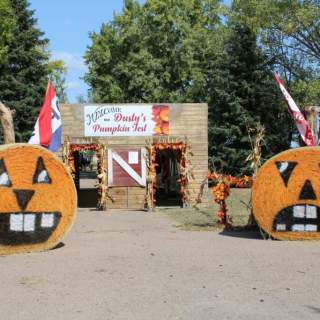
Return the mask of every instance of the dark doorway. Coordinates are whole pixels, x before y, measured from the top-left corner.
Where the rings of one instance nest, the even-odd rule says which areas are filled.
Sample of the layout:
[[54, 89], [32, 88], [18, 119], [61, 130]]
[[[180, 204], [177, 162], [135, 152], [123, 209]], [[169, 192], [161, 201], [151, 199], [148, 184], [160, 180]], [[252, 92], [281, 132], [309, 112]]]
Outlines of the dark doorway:
[[97, 190], [96, 186], [98, 182], [97, 177], [97, 161], [96, 152], [92, 150], [82, 150], [74, 152], [75, 170], [76, 168], [75, 179], [75, 183], [78, 195], [78, 206], [86, 208], [91, 207], [96, 207], [97, 203]]
[[181, 193], [180, 176], [180, 170], [181, 150], [176, 150], [172, 148], [167, 148], [163, 149], [157, 149], [156, 154], [156, 190], [155, 194], [156, 202], [156, 206], [161, 207], [179, 206], [182, 207]]

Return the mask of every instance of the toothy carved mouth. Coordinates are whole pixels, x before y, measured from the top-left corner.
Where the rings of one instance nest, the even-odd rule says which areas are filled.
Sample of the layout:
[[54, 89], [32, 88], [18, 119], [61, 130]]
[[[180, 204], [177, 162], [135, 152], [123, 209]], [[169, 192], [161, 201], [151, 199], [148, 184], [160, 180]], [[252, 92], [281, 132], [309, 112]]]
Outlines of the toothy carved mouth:
[[312, 205], [305, 204], [307, 205], [296, 205], [288, 207], [282, 210], [275, 218], [273, 222], [273, 231], [280, 232], [316, 232], [320, 231], [320, 207]]
[[58, 225], [61, 217], [61, 212], [15, 212], [13, 213], [0, 213], [0, 244], [13, 246], [16, 245], [41, 243], [47, 241]]

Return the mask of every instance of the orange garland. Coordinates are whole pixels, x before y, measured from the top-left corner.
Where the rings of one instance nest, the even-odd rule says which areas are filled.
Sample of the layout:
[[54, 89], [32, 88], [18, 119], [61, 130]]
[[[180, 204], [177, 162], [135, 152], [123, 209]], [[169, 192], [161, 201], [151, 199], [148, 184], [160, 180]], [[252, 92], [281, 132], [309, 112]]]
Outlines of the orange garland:
[[226, 181], [220, 180], [220, 182], [214, 187], [212, 189], [214, 197], [214, 200], [220, 207], [219, 211], [216, 214], [218, 219], [218, 223], [223, 225], [229, 229], [232, 225], [232, 218], [227, 214], [228, 208], [227, 210], [226, 199], [230, 193], [230, 187], [228, 183]]
[[227, 182], [230, 187], [241, 188], [251, 188], [253, 182], [253, 178], [245, 175], [241, 177], [235, 177], [231, 175], [217, 174], [219, 173], [209, 171], [208, 174], [208, 180], [213, 182], [220, 181], [221, 179]]
[[[70, 170], [71, 174], [75, 179], [76, 167], [75, 169], [74, 154], [75, 152], [89, 150], [96, 151], [97, 159], [98, 159], [97, 172], [98, 182], [97, 189], [98, 199], [97, 208], [100, 210], [106, 210], [106, 196], [109, 196], [107, 192], [107, 187], [105, 183], [106, 177], [106, 171], [105, 150], [105, 146], [101, 144], [97, 144], [91, 143], [93, 144], [70, 144], [69, 149], [69, 154], [67, 155], [68, 163]], [[113, 201], [115, 200], [109, 198]]]

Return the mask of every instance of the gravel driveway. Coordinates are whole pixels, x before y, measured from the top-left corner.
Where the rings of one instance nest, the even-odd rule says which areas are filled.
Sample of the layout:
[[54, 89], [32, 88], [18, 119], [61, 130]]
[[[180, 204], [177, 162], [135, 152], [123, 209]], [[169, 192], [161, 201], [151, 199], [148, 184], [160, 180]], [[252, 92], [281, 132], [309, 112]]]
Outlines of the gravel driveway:
[[1, 319], [8, 320], [51, 320], [70, 319], [83, 320], [134, 319], [139, 320], [168, 319], [213, 320], [238, 319], [255, 320], [316, 319], [320, 318], [320, 242], [293, 242], [265, 241], [243, 234], [221, 234], [213, 232], [193, 232], [181, 231], [173, 227], [171, 220], [158, 213], [132, 212], [99, 212], [80, 209], [75, 226], [64, 240], [65, 245], [49, 252], [4, 257], [0, 257], [1, 294]]

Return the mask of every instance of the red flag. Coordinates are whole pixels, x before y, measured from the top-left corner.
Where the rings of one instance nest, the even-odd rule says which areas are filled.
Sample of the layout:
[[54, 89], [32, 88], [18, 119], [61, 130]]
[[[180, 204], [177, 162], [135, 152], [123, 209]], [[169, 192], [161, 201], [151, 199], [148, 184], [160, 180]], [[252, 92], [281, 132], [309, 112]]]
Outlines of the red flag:
[[295, 121], [300, 134], [304, 142], [307, 146], [316, 146], [315, 141], [310, 128], [304, 116], [301, 112], [296, 104], [286, 89], [283, 83], [278, 74], [275, 74], [275, 79], [277, 84], [282, 92], [287, 103], [289, 108], [289, 111], [292, 115]]
[[45, 98], [38, 117], [33, 134], [28, 143], [34, 144], [38, 144], [47, 147], [50, 145], [52, 138], [52, 102], [55, 97], [55, 91], [51, 81], [49, 81], [47, 87]]

